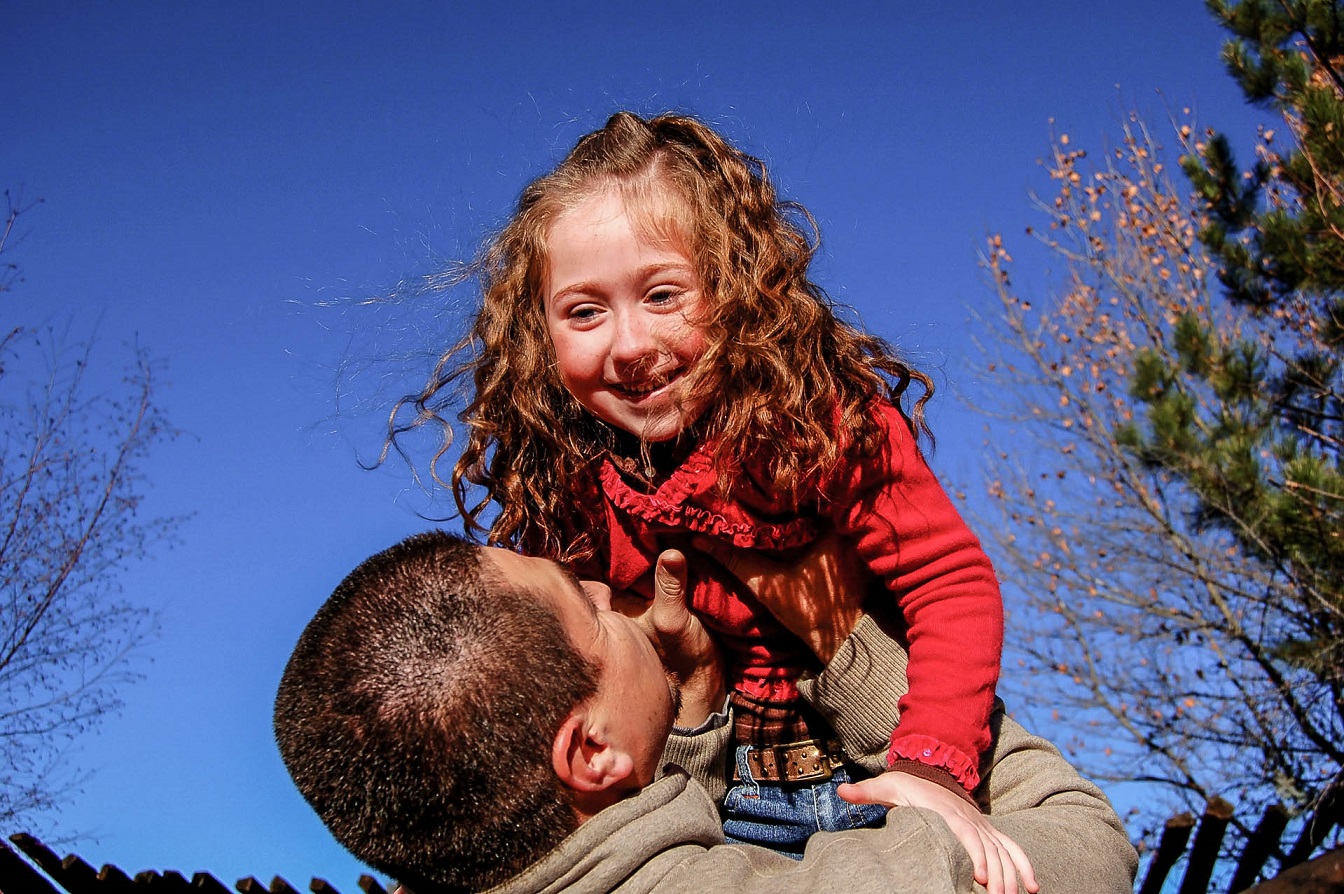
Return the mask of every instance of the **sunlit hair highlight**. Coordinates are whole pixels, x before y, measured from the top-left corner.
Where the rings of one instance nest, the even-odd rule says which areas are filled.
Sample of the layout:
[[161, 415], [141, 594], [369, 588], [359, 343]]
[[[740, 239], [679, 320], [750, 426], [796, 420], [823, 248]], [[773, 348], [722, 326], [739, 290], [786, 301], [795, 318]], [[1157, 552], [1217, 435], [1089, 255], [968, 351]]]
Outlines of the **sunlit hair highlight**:
[[[443, 441], [431, 464], [435, 477], [452, 444], [452, 427], [445, 415], [467, 376], [475, 389], [458, 418], [466, 428], [466, 440], [448, 479], [468, 531], [495, 543], [571, 562], [592, 557], [591, 520], [576, 496], [592, 489], [599, 457], [616, 443], [615, 434], [571, 397], [559, 379], [543, 306], [548, 231], [556, 218], [602, 190], [615, 188], [641, 224], [681, 243], [694, 262], [706, 305], [700, 320], [708, 348], [688, 376], [687, 403], [705, 407], [687, 436], [713, 439], [720, 488], [731, 491], [737, 471], [750, 465], [795, 503], [826, 481], [846, 459], [876, 451], [880, 434], [868, 407], [875, 399], [899, 404], [912, 380], [923, 388], [905, 416], [912, 433], [926, 433], [922, 408], [934, 390], [930, 378], [901, 361], [882, 340], [838, 319], [831, 301], [807, 274], [820, 239], [815, 221], [803, 206], [778, 199], [763, 162], [731, 146], [710, 127], [689, 116], [666, 114], [647, 120], [623, 111], [581, 140], [557, 168], [524, 188], [514, 216], [476, 262], [483, 300], [468, 335], [442, 355], [424, 390], [399, 402], [391, 417], [389, 444], [402, 432], [427, 424], [441, 426]], [[484, 519], [493, 502], [499, 512], [488, 526]]]

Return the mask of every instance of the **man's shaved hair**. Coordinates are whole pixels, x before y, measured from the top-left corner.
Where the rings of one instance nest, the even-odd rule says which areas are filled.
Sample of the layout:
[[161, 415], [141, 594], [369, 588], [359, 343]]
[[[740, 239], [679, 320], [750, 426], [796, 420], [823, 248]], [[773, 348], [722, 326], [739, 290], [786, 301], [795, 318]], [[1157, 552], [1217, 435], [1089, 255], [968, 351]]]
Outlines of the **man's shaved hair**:
[[423, 894], [435, 891], [479, 891], [517, 874], [578, 827], [569, 796], [551, 767], [552, 737], [572, 709], [596, 693], [599, 670], [575, 649], [554, 610], [483, 565], [481, 548], [441, 531], [415, 536], [362, 562], [340, 585], [303, 632], [284, 673], [275, 705], [274, 728], [281, 755], [300, 791], [336, 837], [354, 856]]

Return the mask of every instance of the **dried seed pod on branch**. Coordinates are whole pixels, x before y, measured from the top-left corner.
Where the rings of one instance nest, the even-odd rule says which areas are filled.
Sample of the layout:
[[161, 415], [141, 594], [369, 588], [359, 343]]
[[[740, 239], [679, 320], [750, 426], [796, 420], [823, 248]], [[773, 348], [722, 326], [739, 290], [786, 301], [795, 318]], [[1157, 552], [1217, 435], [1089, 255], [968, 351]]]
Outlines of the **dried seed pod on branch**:
[[[1142, 792], [1111, 788], [1126, 803], [1140, 804], [1135, 831], [1150, 836], [1177, 804], [1198, 810], [1212, 794], [1229, 798], [1247, 818], [1275, 799], [1305, 811], [1338, 779], [1344, 760], [1344, 714], [1339, 663], [1328, 655], [1344, 638], [1337, 494], [1301, 499], [1321, 478], [1301, 477], [1300, 452], [1284, 442], [1294, 419], [1274, 397], [1276, 382], [1292, 374], [1306, 328], [1292, 310], [1270, 315], [1230, 298], [1220, 281], [1221, 265], [1204, 241], [1210, 210], [1174, 165], [1178, 152], [1167, 151], [1138, 115], [1127, 117], [1119, 145], [1095, 160], [1059, 134], [1046, 165], [1055, 193], [1039, 204], [1047, 224], [1033, 233], [1062, 268], [1049, 294], [1019, 290], [1008, 248], [1000, 237], [991, 238], [984, 261], [1000, 303], [983, 343], [991, 404], [990, 511], [982, 521], [1009, 597], [1009, 666], [1004, 685], [1014, 705], [1059, 733], [1071, 755], [1095, 778], [1145, 787]], [[1267, 519], [1266, 500], [1295, 500], [1301, 523], [1315, 525], [1316, 537], [1276, 538], [1284, 523]], [[1171, 140], [1187, 156], [1204, 151], [1208, 136], [1178, 121]]]

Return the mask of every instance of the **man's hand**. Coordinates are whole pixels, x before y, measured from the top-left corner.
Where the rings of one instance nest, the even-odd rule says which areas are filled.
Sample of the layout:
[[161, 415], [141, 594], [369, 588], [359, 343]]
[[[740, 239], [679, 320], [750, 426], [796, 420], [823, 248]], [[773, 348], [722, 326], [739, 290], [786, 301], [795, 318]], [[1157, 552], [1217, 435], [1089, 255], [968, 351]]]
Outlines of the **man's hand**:
[[932, 810], [940, 815], [971, 857], [976, 881], [987, 888], [989, 894], [1019, 894], [1019, 876], [1022, 889], [1033, 894], [1039, 890], [1030, 861], [1018, 845], [992, 825], [976, 807], [941, 785], [898, 771], [889, 771], [879, 776], [856, 783], [838, 786], [838, 795], [851, 803], [872, 803], [895, 807], [920, 807]]
[[[674, 674], [680, 683], [681, 705], [675, 724], [680, 727], [694, 727], [722, 708], [727, 693], [720, 652], [701, 622], [687, 607], [687, 565], [685, 557], [677, 550], [667, 550], [659, 555], [654, 575], [654, 598], [648, 602], [639, 601], [644, 611], [631, 615], [646, 631], [666, 669]], [[621, 603], [622, 609], [631, 603]]]
[[710, 538], [698, 536], [692, 539], [694, 549], [712, 558], [743, 583], [783, 626], [800, 639], [824, 662], [828, 662], [849, 635], [862, 613], [861, 602], [870, 576], [839, 535], [832, 531], [812, 545], [800, 556], [786, 563], [765, 558], [755, 551], [730, 547]]

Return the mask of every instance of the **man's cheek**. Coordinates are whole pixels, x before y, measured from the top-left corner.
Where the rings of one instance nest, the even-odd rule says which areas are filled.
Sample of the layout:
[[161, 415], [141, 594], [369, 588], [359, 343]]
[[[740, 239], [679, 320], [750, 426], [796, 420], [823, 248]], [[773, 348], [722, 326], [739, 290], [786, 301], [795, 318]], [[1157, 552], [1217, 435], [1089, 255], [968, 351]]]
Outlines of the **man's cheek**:
[[611, 597], [611, 609], [629, 618], [638, 619], [649, 609], [650, 599], [633, 592], [624, 590], [618, 591], [613, 589]]

